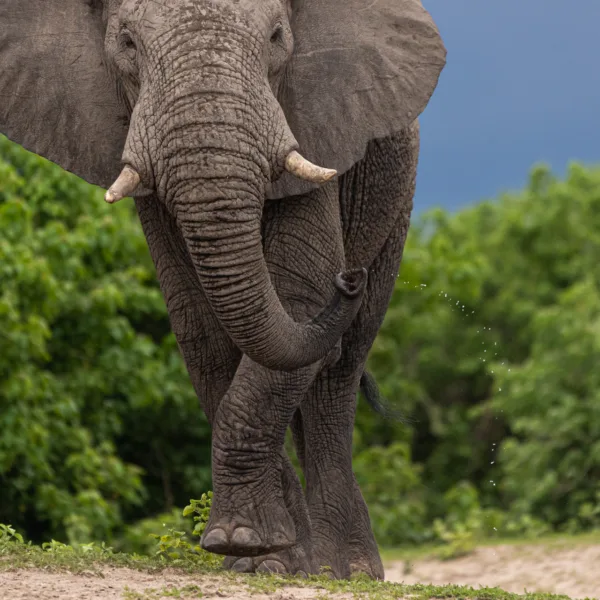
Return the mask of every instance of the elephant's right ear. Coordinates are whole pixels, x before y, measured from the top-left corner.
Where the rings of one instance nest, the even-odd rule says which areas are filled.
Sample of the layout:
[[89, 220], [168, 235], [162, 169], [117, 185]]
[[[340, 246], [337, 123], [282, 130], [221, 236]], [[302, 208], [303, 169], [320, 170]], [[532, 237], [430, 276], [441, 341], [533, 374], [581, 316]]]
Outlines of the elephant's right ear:
[[104, 62], [103, 15], [102, 1], [97, 0], [0, 0], [0, 132], [27, 149], [56, 163], [93, 184], [108, 187], [119, 173], [121, 154], [127, 133], [129, 117], [118, 96], [115, 80], [110, 75]]

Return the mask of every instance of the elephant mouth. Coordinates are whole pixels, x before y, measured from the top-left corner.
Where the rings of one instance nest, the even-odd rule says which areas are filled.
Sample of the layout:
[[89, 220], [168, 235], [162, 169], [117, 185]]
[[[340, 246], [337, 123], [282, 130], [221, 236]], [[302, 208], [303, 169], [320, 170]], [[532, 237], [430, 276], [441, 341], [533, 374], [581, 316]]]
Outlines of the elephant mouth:
[[[313, 183], [322, 184], [334, 178], [337, 174], [336, 170], [326, 168], [316, 165], [305, 158], [296, 150], [292, 150], [286, 158], [284, 166], [285, 170], [296, 177]], [[110, 204], [116, 203], [122, 199], [133, 194], [140, 186], [141, 182], [141, 178], [138, 172], [130, 165], [125, 165], [120, 175], [107, 191], [105, 195], [105, 201]]]

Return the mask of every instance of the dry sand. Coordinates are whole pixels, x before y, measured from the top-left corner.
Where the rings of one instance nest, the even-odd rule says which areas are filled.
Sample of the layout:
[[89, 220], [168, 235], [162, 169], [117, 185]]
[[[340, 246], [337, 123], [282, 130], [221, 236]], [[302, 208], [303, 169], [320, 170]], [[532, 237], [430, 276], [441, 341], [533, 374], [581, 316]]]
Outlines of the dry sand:
[[[459, 584], [475, 587], [499, 587], [512, 592], [549, 592], [567, 595], [574, 599], [600, 597], [600, 545], [586, 544], [565, 547], [544, 545], [482, 547], [469, 556], [449, 561], [420, 559], [407, 563], [400, 561], [389, 563], [386, 567], [386, 580], [407, 583]], [[220, 598], [224, 600], [315, 600], [323, 596], [323, 590], [304, 588], [283, 588], [271, 594], [252, 594], [242, 585], [238, 585], [230, 580], [213, 576], [191, 576], [167, 571], [157, 574], [152, 574], [125, 569], [105, 568], [101, 578], [91, 573], [86, 575], [54, 574], [38, 570], [21, 570], [13, 572], [0, 572], [0, 600], [118, 600], [140, 598], [147, 600], [160, 600], [172, 597], [162, 594], [163, 590], [194, 586], [178, 598]], [[336, 595], [339, 600], [350, 599], [349, 595]], [[138, 594], [126, 594], [127, 589]]]
[[508, 545], [478, 548], [473, 554], [449, 561], [422, 559], [405, 564], [397, 562], [386, 567], [386, 580], [407, 583], [429, 583], [440, 585], [451, 583], [474, 587], [498, 587], [511, 592], [522, 594], [526, 592], [542, 592], [567, 595], [575, 599], [600, 597], [600, 544], [581, 544], [562, 547], [556, 544], [546, 546], [541, 545]]

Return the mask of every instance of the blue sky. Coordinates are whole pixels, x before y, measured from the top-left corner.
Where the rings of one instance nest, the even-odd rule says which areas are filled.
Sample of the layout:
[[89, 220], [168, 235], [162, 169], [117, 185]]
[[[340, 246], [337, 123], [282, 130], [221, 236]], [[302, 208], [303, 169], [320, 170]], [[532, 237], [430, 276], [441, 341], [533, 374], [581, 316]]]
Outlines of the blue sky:
[[569, 160], [579, 160], [588, 164], [600, 164], [600, 0], [422, 0], [441, 31], [448, 52], [447, 63], [433, 97], [421, 118], [422, 132], [421, 154], [415, 201], [415, 215], [435, 205], [454, 210], [482, 199], [497, 196], [501, 191], [521, 188], [526, 182], [530, 167], [539, 160], [549, 163], [557, 174], [563, 175]]

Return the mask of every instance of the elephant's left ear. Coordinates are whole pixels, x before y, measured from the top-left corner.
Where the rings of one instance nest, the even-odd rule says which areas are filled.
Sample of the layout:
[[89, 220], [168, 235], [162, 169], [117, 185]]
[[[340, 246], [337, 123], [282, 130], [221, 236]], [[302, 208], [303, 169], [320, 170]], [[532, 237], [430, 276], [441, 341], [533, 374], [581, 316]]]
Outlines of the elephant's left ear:
[[[425, 108], [434, 90], [446, 60], [446, 50], [432, 18], [418, 0], [297, 0], [293, 2], [292, 25], [295, 42], [295, 51], [282, 87], [280, 100], [291, 128], [300, 146], [300, 152], [308, 159], [322, 166], [336, 169], [341, 174], [362, 158], [368, 141], [399, 131], [414, 121]], [[304, 192], [315, 186], [297, 180], [286, 173], [273, 187], [269, 197], [276, 198]]]

